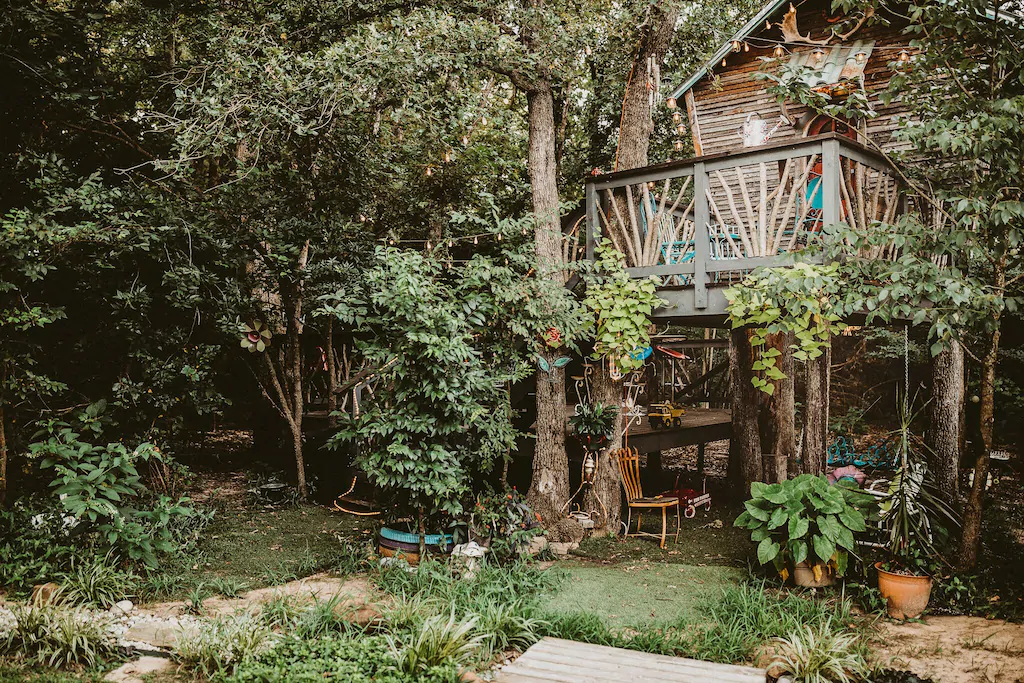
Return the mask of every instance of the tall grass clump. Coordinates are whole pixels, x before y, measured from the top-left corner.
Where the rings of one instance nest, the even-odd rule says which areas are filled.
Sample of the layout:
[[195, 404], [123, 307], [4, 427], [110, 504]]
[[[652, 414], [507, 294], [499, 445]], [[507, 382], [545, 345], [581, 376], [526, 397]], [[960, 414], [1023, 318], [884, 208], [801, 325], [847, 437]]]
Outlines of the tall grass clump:
[[0, 656], [14, 660], [20, 660], [56, 668], [91, 667], [118, 653], [117, 641], [104, 618], [79, 609], [69, 609], [54, 605], [39, 606], [14, 606], [11, 611], [14, 622], [5, 636], [0, 636]]
[[271, 634], [262, 621], [249, 613], [200, 622], [194, 629], [184, 629], [178, 637], [172, 656], [185, 671], [206, 678], [222, 677], [233, 674], [239, 665], [260, 655], [272, 645]]
[[122, 600], [133, 597], [140, 578], [134, 573], [123, 571], [116, 566], [116, 561], [109, 553], [105, 558], [82, 562], [74, 562], [70, 570], [60, 577], [61, 599], [71, 604], [91, 606], [105, 609]]
[[773, 640], [776, 653], [772, 664], [792, 675], [797, 683], [851, 683], [862, 680], [869, 673], [869, 665], [857, 646], [858, 635], [848, 630], [830, 630], [829, 625], [819, 630], [808, 625], [786, 637]]
[[463, 665], [475, 658], [486, 637], [476, 633], [477, 617], [459, 620], [453, 611], [446, 616], [436, 615], [426, 618], [418, 629], [404, 645], [399, 645], [395, 639], [389, 636], [388, 641], [394, 655], [398, 670], [411, 675], [445, 664]]

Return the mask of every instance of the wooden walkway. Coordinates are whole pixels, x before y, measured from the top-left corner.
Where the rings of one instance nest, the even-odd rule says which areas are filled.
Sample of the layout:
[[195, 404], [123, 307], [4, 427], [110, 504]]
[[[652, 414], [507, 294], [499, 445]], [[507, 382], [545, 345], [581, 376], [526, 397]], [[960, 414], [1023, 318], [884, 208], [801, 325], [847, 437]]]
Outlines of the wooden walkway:
[[496, 683], [765, 683], [767, 679], [764, 669], [726, 665], [653, 654], [545, 637], [499, 673]]

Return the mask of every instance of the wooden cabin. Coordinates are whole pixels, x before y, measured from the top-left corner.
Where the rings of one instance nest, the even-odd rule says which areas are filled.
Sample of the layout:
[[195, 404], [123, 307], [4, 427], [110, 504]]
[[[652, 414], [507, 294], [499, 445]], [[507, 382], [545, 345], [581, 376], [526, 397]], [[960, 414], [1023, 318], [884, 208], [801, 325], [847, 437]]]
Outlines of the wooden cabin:
[[[724, 323], [726, 303], [723, 292], [755, 267], [785, 264], [791, 254], [819, 238], [823, 226], [843, 222], [855, 227], [869, 227], [873, 221], [892, 221], [905, 207], [900, 181], [882, 152], [899, 148], [891, 133], [899, 124], [900, 109], [880, 103], [877, 94], [910, 54], [897, 17], [834, 16], [827, 0], [809, 0], [801, 4], [777, 0], [766, 6], [668, 97], [669, 116], [678, 111], [690, 127], [697, 157], [593, 177], [587, 181], [588, 257], [599, 238], [608, 237], [624, 254], [633, 276], [660, 278], [659, 295], [670, 304], [654, 313], [657, 319], [716, 327]], [[841, 121], [816, 115], [795, 103], [780, 103], [757, 73], [796, 68], [809, 87], [839, 98], [856, 91], [865, 94], [876, 116], [858, 121]]]

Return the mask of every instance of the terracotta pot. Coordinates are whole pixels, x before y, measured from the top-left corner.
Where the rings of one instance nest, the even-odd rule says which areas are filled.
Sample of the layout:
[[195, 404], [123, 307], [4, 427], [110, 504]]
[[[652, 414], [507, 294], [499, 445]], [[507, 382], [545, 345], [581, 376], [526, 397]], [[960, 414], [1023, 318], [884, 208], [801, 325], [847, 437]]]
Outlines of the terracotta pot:
[[812, 567], [805, 561], [794, 566], [792, 574], [794, 582], [797, 586], [815, 588], [831, 586], [835, 583], [836, 579], [835, 575], [827, 568], [822, 569], [820, 581], [816, 579]]
[[932, 578], [928, 576], [905, 575], [889, 572], [882, 569], [881, 562], [875, 564], [878, 573], [878, 582], [881, 595], [886, 599], [888, 614], [893, 618], [902, 620], [915, 618], [921, 615], [927, 606], [929, 601], [932, 584]]

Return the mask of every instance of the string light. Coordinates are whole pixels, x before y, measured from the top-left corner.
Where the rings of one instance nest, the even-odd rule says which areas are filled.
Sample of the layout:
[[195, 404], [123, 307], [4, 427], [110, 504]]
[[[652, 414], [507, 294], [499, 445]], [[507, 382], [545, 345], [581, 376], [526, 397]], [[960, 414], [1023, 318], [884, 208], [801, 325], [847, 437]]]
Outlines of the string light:
[[672, 118], [673, 123], [678, 124], [682, 122], [682, 118], [681, 114], [677, 111], [673, 113]]
[[525, 226], [522, 230], [522, 235], [525, 236], [528, 234], [528, 230]]
[[486, 116], [482, 116], [480, 121], [481, 123], [481, 125], [487, 125], [488, 122]]
[[910, 53], [906, 49], [902, 49], [898, 54], [898, 60], [901, 62], [906, 63], [910, 61]]
[[502, 233], [498, 232], [500, 233], [497, 233], [497, 241], [501, 241], [502, 239]]
[[450, 237], [448, 244], [449, 248], [455, 247], [454, 246], [454, 239], [451, 239]]
[[733, 40], [731, 43], [731, 48], [732, 52], [740, 52], [742, 47], [741, 41], [737, 40]]
[[393, 246], [397, 243], [396, 242], [394, 238], [390, 238], [389, 240], [389, 244], [392, 246]]
[[453, 155], [452, 150], [449, 149], [444, 152], [443, 158], [444, 162], [448, 163], [452, 161]]
[[854, 55], [855, 59], [858, 64], [864, 64], [868, 57], [867, 51], [860, 49]]
[[825, 50], [820, 47], [818, 47], [813, 50], [811, 54], [815, 62], [820, 62], [827, 54]]
[[749, 43], [744, 42], [743, 46], [744, 52], [749, 52], [750, 48], [750, 47]]
[[678, 152], [683, 151], [684, 147], [683, 141], [678, 139], [674, 141], [673, 146], [674, 150]]
[[773, 53], [774, 58], [782, 58], [785, 54], [785, 50], [781, 44], [775, 46]]
[[588, 45], [589, 46], [585, 46], [585, 53], [588, 57], [589, 56], [592, 54], [592, 50], [590, 46]]
[[359, 220], [361, 223], [365, 223], [366, 221], [367, 220], [365, 215], [364, 214], [360, 214], [359, 216]]
[[432, 167], [428, 165], [425, 170], [425, 174], [428, 178], [429, 177], [433, 175], [433, 171]]
[[721, 65], [724, 67], [727, 65], [727, 58], [723, 58]]
[[476, 236], [474, 236], [473, 240], [473, 244], [475, 245], [479, 244], [478, 237]]
[[686, 125], [683, 123], [679, 123], [676, 128], [677, 132], [681, 135], [685, 134], [686, 130]]
[[426, 243], [426, 249], [427, 251], [431, 251], [432, 249], [432, 245], [430, 240], [427, 240]]
[[666, 104], [669, 109], [676, 109], [677, 107], [677, 102], [676, 98], [672, 97], [671, 97], [666, 100]]
[[463, 146], [468, 146], [469, 142], [469, 138], [468, 135], [463, 135], [461, 139]]

